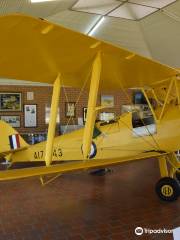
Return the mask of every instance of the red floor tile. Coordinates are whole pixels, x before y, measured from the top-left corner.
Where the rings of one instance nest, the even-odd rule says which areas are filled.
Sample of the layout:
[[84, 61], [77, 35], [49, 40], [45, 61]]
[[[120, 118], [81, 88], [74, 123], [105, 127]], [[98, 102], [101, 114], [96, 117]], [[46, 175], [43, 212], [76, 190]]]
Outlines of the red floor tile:
[[93, 176], [85, 172], [63, 175], [55, 181], [44, 187], [41, 186], [38, 178], [32, 178], [14, 181], [0, 182], [0, 240], [75, 240], [132, 240], [136, 239], [143, 240], [154, 240], [159, 239], [168, 240], [172, 239], [172, 235], [166, 234], [146, 234], [137, 237], [134, 232], [135, 228], [138, 226], [154, 229], [159, 228], [174, 228], [180, 226], [180, 200], [172, 203], [165, 203], [160, 201], [157, 197], [154, 191], [154, 185], [158, 181], [159, 177], [157, 161], [153, 160], [147, 160], [122, 165], [113, 168], [113, 172], [103, 176]]

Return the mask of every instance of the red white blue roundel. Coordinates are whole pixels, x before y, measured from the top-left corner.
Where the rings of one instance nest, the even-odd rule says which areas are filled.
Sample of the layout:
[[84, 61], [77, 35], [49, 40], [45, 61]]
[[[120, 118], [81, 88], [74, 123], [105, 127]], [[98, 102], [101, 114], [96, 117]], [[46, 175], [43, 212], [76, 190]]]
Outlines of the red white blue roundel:
[[[89, 156], [87, 157], [90, 159], [95, 157], [97, 153], [97, 148], [95, 143], [93, 142], [92, 142]], [[81, 149], [83, 153], [83, 145], [81, 148]]]
[[90, 159], [95, 157], [97, 153], [97, 148], [95, 143], [93, 142], [92, 142], [89, 156]]

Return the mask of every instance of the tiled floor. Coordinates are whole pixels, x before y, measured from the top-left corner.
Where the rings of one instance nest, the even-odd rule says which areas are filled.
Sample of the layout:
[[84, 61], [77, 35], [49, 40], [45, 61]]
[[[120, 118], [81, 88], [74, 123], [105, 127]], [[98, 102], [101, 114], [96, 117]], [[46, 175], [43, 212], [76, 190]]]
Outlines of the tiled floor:
[[116, 239], [120, 240], [149, 239], [166, 240], [173, 239], [172, 234], [154, 234], [150, 235], [146, 234], [138, 237], [134, 234], [134, 229], [138, 226], [154, 229], [161, 228], [167, 228], [171, 229], [180, 226], [180, 199], [173, 203], [165, 203], [160, 201], [154, 192], [154, 185], [159, 177], [157, 166], [157, 162], [153, 160], [147, 160], [122, 165], [113, 168], [113, 172], [101, 177], [89, 175], [85, 172], [66, 175], [61, 176], [54, 182], [44, 187], [40, 185], [39, 179], [35, 178], [5, 182], [0, 182], [0, 240], [64, 240], [95, 240]]

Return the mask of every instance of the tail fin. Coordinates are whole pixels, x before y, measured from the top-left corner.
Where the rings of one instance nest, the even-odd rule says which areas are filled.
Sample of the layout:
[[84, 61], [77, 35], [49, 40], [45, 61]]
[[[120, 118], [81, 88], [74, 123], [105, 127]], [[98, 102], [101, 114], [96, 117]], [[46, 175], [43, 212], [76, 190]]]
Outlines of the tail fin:
[[8, 153], [15, 150], [20, 150], [25, 148], [29, 146], [28, 145], [24, 140], [18, 133], [15, 129], [13, 129], [10, 125], [5, 122], [0, 120], [0, 155]]

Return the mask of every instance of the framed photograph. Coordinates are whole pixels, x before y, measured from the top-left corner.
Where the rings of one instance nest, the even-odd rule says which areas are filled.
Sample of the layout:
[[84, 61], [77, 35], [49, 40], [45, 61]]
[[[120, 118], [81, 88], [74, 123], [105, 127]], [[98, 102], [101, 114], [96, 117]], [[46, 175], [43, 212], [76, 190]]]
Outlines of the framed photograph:
[[83, 110], [83, 122], [85, 123], [86, 122], [87, 114], [87, 107], [84, 107]]
[[104, 113], [100, 113], [100, 117], [99, 117], [101, 121], [106, 121], [107, 122], [115, 119], [115, 113], [109, 112], [102, 112]]
[[34, 92], [27, 92], [27, 100], [30, 101], [34, 100]]
[[24, 123], [25, 127], [37, 127], [37, 105], [35, 104], [30, 105], [30, 104], [28, 105], [24, 105]]
[[0, 116], [0, 119], [5, 122], [9, 124], [10, 125], [15, 128], [19, 128], [20, 126], [20, 116]]
[[114, 96], [112, 95], [102, 95], [101, 98], [101, 106], [112, 107], [114, 106]]
[[65, 105], [65, 109], [66, 117], [75, 117], [75, 102], [66, 102]]
[[0, 111], [21, 111], [21, 93], [0, 93]]

